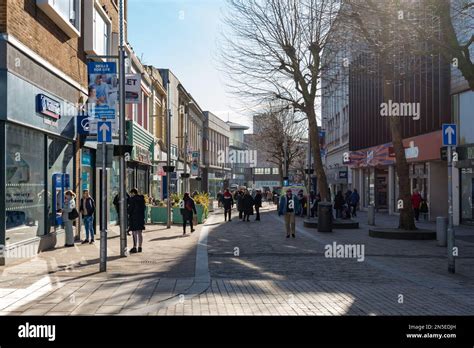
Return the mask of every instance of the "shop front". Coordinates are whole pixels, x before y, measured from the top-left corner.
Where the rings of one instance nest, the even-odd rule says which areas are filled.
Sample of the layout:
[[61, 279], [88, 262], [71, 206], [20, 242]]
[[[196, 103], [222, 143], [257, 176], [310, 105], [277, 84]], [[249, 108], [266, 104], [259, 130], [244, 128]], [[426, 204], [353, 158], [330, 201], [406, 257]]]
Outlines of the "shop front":
[[[360, 207], [365, 210], [370, 205], [374, 205], [377, 211], [387, 211], [391, 214], [398, 214], [398, 177], [396, 173], [395, 158], [392, 144], [388, 143], [363, 150], [350, 152], [350, 166], [353, 178], [353, 186], [359, 190], [361, 198]], [[435, 220], [437, 216], [447, 216], [447, 169], [446, 162], [442, 161], [440, 156], [441, 138], [441, 131], [437, 131], [410, 138], [404, 139], [405, 155], [409, 164], [410, 188], [412, 193], [416, 188], [428, 203], [429, 211], [424, 217], [430, 220]]]
[[152, 166], [153, 165], [152, 160], [154, 158], [155, 142], [154, 136], [136, 123], [131, 121], [127, 121], [127, 126], [128, 144], [133, 146], [133, 150], [129, 162], [127, 162], [127, 191], [129, 191], [133, 188], [136, 188], [140, 194], [147, 195], [151, 195], [151, 182], [153, 177]]
[[74, 122], [78, 111], [74, 106], [79, 95], [79, 91], [40, 67], [36, 66], [36, 75], [54, 81], [63, 88], [51, 91], [4, 70], [0, 75], [0, 81], [7, 87], [0, 96], [0, 104], [5, 106], [0, 113], [0, 138], [4, 140], [0, 145], [0, 168], [5, 168], [0, 175], [0, 187], [5, 187], [0, 192], [0, 244], [5, 245], [7, 249], [18, 245], [38, 244], [37, 252], [56, 247], [58, 234], [63, 233], [63, 223], [57, 211], [63, 207], [65, 190], [76, 190], [76, 159], [79, 155], [76, 151]]
[[474, 225], [474, 204], [473, 200], [474, 194], [474, 144], [458, 146], [456, 150], [460, 160], [454, 164], [458, 170], [459, 176], [459, 202], [460, 206], [459, 213], [460, 223], [468, 225]]

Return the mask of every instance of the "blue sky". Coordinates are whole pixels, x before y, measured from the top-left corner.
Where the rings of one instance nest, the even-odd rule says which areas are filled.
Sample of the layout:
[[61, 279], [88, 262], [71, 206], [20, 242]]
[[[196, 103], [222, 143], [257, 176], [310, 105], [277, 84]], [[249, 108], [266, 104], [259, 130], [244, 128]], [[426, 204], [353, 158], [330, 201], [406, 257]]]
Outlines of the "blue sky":
[[225, 92], [224, 77], [218, 69], [219, 62], [218, 55], [218, 40], [222, 25], [221, 18], [225, 0], [128, 0], [128, 39], [137, 56], [142, 58], [143, 62], [162, 68], [170, 68], [193, 96], [203, 110], [209, 110], [226, 121], [229, 114], [231, 121], [250, 125], [247, 117], [238, 114], [236, 107], [239, 103]]

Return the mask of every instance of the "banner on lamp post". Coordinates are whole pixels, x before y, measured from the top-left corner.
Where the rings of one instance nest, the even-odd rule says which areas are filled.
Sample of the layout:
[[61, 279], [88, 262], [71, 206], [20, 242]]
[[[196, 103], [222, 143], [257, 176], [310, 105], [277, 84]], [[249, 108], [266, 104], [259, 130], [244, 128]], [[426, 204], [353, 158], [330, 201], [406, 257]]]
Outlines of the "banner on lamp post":
[[140, 104], [141, 102], [141, 74], [127, 74], [126, 76], [125, 87], [125, 100], [126, 104]]

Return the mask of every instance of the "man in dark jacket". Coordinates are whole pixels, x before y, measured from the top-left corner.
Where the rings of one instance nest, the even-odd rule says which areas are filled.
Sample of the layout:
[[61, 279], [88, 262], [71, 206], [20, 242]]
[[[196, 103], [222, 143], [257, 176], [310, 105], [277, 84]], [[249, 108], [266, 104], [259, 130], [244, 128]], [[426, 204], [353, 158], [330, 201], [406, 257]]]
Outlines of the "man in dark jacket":
[[[84, 244], [88, 243], [93, 244], [94, 242], [94, 224], [95, 202], [89, 194], [89, 190], [85, 189], [87, 190], [83, 190], [83, 196], [80, 201], [80, 205], [79, 212], [81, 213], [83, 222], [84, 222], [86, 239], [81, 243]], [[90, 241], [88, 240], [90, 235]]]
[[257, 190], [256, 194], [254, 198], [254, 204], [256, 213], [256, 217], [255, 221], [260, 221], [260, 216], [259, 209], [261, 208], [262, 204], [262, 194], [260, 190]]
[[[221, 202], [224, 208], [225, 221], [231, 222], [231, 211], [234, 204], [234, 199], [233, 201], [232, 195], [229, 190], [230, 189], [226, 189], [222, 197]], [[228, 216], [228, 220], [227, 220], [227, 216]]]
[[193, 228], [193, 213], [197, 215], [197, 213], [194, 200], [190, 197], [189, 193], [185, 193], [184, 196], [182, 205], [183, 204], [181, 208], [181, 213], [183, 217], [183, 237], [186, 233], [186, 226], [188, 220], [189, 222], [192, 234], [195, 230]]
[[355, 217], [357, 216], [356, 213], [357, 206], [360, 200], [360, 197], [357, 191], [357, 189], [354, 189], [351, 195], [350, 200], [350, 205], [352, 208], [352, 216]]
[[247, 191], [246, 189], [243, 197], [241, 201], [243, 213], [243, 221], [250, 221], [249, 219], [250, 215], [253, 215], [253, 212], [254, 200], [248, 190]]
[[[133, 248], [129, 251], [132, 253], [142, 252], [143, 232], [145, 228], [145, 201], [144, 196], [138, 194], [138, 190], [134, 188], [130, 192], [130, 197], [128, 206], [129, 224], [129, 228], [132, 232], [133, 236]], [[138, 243], [138, 249], [136, 248]]]

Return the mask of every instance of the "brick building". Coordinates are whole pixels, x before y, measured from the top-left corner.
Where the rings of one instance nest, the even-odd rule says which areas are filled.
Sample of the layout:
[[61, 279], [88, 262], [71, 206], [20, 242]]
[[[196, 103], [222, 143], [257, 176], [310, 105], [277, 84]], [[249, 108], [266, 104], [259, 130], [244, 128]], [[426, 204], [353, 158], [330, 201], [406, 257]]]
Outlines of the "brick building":
[[[76, 135], [76, 116], [87, 100], [87, 54], [103, 55], [112, 53], [118, 30], [118, 9], [116, 0], [96, 0], [92, 1], [70, 0], [59, 1], [45, 0], [0, 1], [0, 139], [5, 139], [0, 145], [0, 168], [7, 168], [0, 172], [0, 187], [7, 188], [0, 193], [0, 244], [10, 246], [28, 243], [38, 243], [41, 250], [56, 246], [58, 234], [62, 233], [61, 222], [55, 211], [62, 206], [64, 187], [79, 192], [85, 186], [96, 192], [94, 160], [95, 149], [82, 150]], [[90, 168], [82, 173], [80, 168], [84, 166]]]

